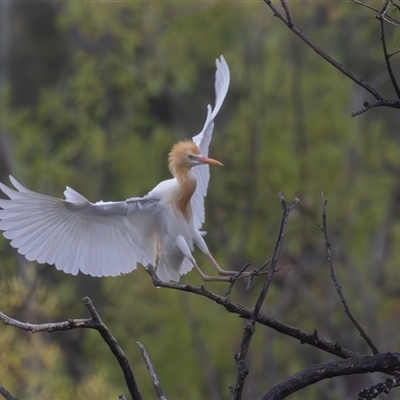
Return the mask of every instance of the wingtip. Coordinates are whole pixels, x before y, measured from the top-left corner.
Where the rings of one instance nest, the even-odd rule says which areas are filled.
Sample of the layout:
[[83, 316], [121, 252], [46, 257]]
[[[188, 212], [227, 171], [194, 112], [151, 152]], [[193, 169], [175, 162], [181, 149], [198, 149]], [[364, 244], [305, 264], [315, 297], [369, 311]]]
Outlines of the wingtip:
[[9, 175], [9, 179], [12, 184], [16, 187], [15, 183], [16, 181], [16, 179], [11, 175]]
[[18, 191], [18, 192], [29, 193], [34, 193], [29, 189], [27, 188], [19, 182], [11, 175], [9, 175], [9, 178], [12, 184]]
[[216, 59], [217, 64], [218, 66], [218, 62], [221, 64], [227, 64], [225, 57], [221, 54], [219, 58]]
[[[216, 73], [215, 78], [216, 92], [217, 90], [217, 86], [224, 87], [226, 88], [226, 93], [228, 89], [230, 82], [230, 70], [228, 64], [222, 54], [220, 57], [216, 59]], [[216, 94], [218, 95], [217, 91]]]
[[5, 186], [6, 188], [6, 185], [0, 182], [0, 189], [5, 195], [6, 193], [3, 189]]
[[221, 54], [216, 60], [216, 66], [218, 71], [221, 68], [223, 68], [229, 71], [228, 63], [227, 62], [224, 56]]

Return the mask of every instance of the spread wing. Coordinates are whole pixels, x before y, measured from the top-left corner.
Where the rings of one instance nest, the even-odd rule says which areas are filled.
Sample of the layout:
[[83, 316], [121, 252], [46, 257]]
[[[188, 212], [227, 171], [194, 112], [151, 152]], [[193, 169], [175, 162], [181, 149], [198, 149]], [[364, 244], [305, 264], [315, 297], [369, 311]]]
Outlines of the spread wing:
[[[201, 154], [207, 157], [208, 155], [208, 151], [214, 127], [214, 120], [220, 109], [228, 91], [230, 80], [229, 66], [222, 55], [216, 61], [216, 66], [217, 68], [215, 80], [215, 89], [216, 97], [214, 109], [208, 104], [206, 121], [202, 131], [192, 139], [199, 149]], [[194, 167], [192, 170], [196, 175], [198, 181], [196, 190], [191, 201], [195, 228], [200, 229], [205, 220], [204, 199], [206, 195], [210, 176], [209, 166], [207, 165]]]
[[142, 198], [134, 198], [119, 202], [104, 202], [92, 203], [68, 186], [64, 193], [66, 201], [34, 192], [26, 188], [10, 176], [11, 181], [17, 191], [1, 183], [0, 188], [10, 199], [0, 199], [0, 228], [7, 239], [11, 239], [11, 245], [29, 260], [41, 263], [55, 264], [57, 269], [75, 275], [80, 271], [91, 276], [114, 276], [130, 272], [135, 269], [137, 263], [155, 265], [156, 250], [156, 221], [155, 216], [161, 204], [154, 196], [146, 196]]

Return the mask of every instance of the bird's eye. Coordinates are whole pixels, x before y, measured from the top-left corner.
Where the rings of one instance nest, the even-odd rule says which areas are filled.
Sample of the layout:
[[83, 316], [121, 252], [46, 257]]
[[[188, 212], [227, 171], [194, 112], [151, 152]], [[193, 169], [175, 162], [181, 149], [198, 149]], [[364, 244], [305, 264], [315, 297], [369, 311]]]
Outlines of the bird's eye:
[[188, 156], [189, 159], [194, 159], [194, 155], [190, 154]]

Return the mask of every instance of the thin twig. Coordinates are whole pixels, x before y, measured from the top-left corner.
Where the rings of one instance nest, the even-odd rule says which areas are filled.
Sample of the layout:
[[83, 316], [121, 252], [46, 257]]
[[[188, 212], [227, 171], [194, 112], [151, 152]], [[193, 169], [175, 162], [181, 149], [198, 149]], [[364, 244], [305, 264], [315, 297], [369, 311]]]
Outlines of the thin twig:
[[288, 7], [285, 1], [281, 0], [281, 4], [285, 12], [286, 17], [276, 8], [271, 0], [263, 0], [272, 11], [274, 15], [279, 19], [296, 35], [313, 50], [334, 67], [358, 85], [362, 87], [374, 97], [376, 101], [376, 105], [368, 105], [367, 108], [365, 103], [363, 110], [358, 111], [351, 114], [353, 117], [361, 114], [373, 107], [379, 107], [383, 106], [391, 108], [400, 109], [400, 101], [396, 100], [386, 99], [374, 88], [367, 82], [361, 78], [357, 76], [352, 72], [332, 58], [330, 55], [326, 53], [314, 43], [294, 25], [291, 19]]
[[382, 16], [385, 20], [387, 22], [398, 27], [400, 26], [400, 22], [389, 15], [388, 14], [389, 10], [393, 7], [397, 9], [397, 11], [400, 11], [400, 9], [399, 5], [398, 5], [391, 0], [390, 1], [390, 5], [387, 6], [385, 10], [382, 14]]
[[[237, 280], [238, 279], [233, 279], [228, 288], [227, 292], [225, 293], [225, 297], [229, 297], [234, 286]], [[237, 274], [237, 276], [243, 275], [241, 274], [246, 271], [247, 268], [251, 265], [251, 261], [248, 261]], [[255, 275], [250, 275], [249, 278], [249, 282], [251, 282], [251, 278]]]
[[[380, 12], [380, 10], [370, 5], [359, 0], [351, 0], [352, 2], [374, 11], [379, 14]], [[391, 16], [385, 15], [385, 18], [387, 22], [393, 24], [391, 25], [400, 26], [400, 21], [395, 18]]]
[[252, 283], [253, 278], [258, 274], [262, 272], [261, 271], [269, 265], [271, 261], [271, 258], [269, 258], [265, 263], [261, 265], [262, 266], [254, 270], [257, 274], [250, 276], [249, 277], [248, 283], [245, 289], [246, 293], [250, 288]]
[[[351, 0], [352, 2], [362, 6], [371, 10], [379, 14], [380, 12], [380, 10], [370, 5], [359, 0]], [[396, 26], [398, 26], [400, 25], [400, 21], [393, 17], [389, 16], [384, 16], [387, 18], [387, 22], [388, 22]]]
[[264, 0], [268, 7], [273, 11], [274, 15], [278, 18], [291, 30], [319, 55], [357, 84], [361, 86], [378, 100], [382, 100], [384, 99], [377, 90], [371, 87], [369, 83], [358, 77], [326, 53], [314, 43], [295, 26], [292, 22], [290, 23], [279, 11], [273, 4], [272, 0]]
[[289, 26], [293, 26], [293, 25], [289, 8], [288, 7], [285, 0], [281, 0], [281, 3], [283, 8], [285, 12], [287, 23], [288, 21]]
[[386, 65], [391, 82], [396, 94], [398, 99], [400, 100], [400, 89], [393, 71], [390, 59], [391, 56], [389, 54], [387, 48], [385, 33], [385, 21], [384, 16], [387, 12], [391, 5], [389, 5], [389, 0], [386, 0], [377, 19], [379, 20], [380, 24], [380, 28], [382, 48]]
[[128, 389], [132, 397], [132, 400], [142, 400], [142, 396], [137, 384], [128, 360], [118, 343], [101, 319], [92, 302], [87, 296], [83, 300], [85, 305], [88, 309], [92, 317], [89, 319], [70, 319], [66, 321], [53, 323], [37, 324], [25, 323], [14, 319], [0, 312], [0, 319], [5, 325], [9, 325], [33, 333], [45, 331], [51, 333], [51, 332], [83, 328], [93, 329], [99, 332], [113, 353], [122, 369]]
[[400, 52], [400, 50], [397, 50], [393, 52], [389, 54], [388, 53], [388, 57], [390, 57], [394, 56]]
[[235, 385], [230, 388], [232, 394], [232, 398], [235, 400], [241, 399], [245, 381], [249, 371], [246, 363], [246, 359], [249, 348], [255, 329], [255, 325], [263, 303], [266, 297], [276, 269], [284, 239], [289, 214], [299, 201], [297, 197], [288, 207], [282, 194], [279, 194], [283, 211], [282, 219], [278, 237], [271, 263], [271, 266], [251, 316], [249, 321], [245, 324], [243, 336], [240, 346], [240, 350], [238, 354], [235, 354], [235, 358], [237, 366], [237, 377]]
[[154, 388], [157, 395], [160, 400], [167, 400], [161, 387], [160, 384], [159, 380], [152, 363], [148, 355], [144, 346], [140, 342], [136, 342], [140, 350], [145, 363], [150, 375], [153, 385]]
[[318, 225], [322, 231], [325, 241], [325, 245], [327, 254], [330, 273], [331, 278], [333, 282], [339, 297], [343, 305], [345, 312], [358, 331], [360, 335], [367, 343], [371, 349], [374, 355], [379, 353], [377, 348], [361, 326], [350, 310], [348, 305], [346, 301], [341, 287], [336, 276], [331, 250], [331, 246], [328, 235], [326, 207], [327, 201], [322, 195], [323, 208], [322, 211], [322, 226]]
[[365, 7], [369, 9], [379, 13], [379, 10], [372, 6], [359, 0], [350, 0], [353, 2], [360, 5]]
[[9, 317], [0, 311], [0, 320], [3, 321], [4, 325], [8, 325], [33, 333], [41, 332], [45, 331], [51, 333], [55, 331], [69, 330], [73, 329], [82, 328], [86, 328], [95, 329], [95, 325], [91, 319], [70, 319], [66, 321], [54, 323], [34, 324], [22, 322]]
[[18, 399], [14, 397], [6, 390], [2, 384], [0, 384], [0, 395], [2, 395], [3, 396], [5, 400], [18, 400]]

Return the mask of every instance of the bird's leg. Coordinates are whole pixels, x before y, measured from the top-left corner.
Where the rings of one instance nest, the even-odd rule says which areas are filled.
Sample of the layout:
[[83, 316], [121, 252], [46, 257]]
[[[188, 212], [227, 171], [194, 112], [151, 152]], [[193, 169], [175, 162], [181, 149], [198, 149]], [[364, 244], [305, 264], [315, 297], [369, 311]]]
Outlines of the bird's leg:
[[254, 275], [254, 273], [247, 272], [243, 272], [241, 273], [238, 271], [228, 271], [221, 268], [211, 254], [200, 232], [196, 232], [196, 234], [194, 238], [194, 242], [199, 248], [207, 257], [211, 263], [218, 272], [219, 275], [231, 277], [238, 279]]
[[243, 278], [252, 275], [251, 273], [245, 273], [239, 274], [239, 272], [230, 271], [226, 271], [220, 268], [216, 262], [212, 257], [210, 253], [211, 258], [214, 260], [215, 264], [213, 264], [214, 266], [219, 268], [218, 271], [221, 275], [226, 275], [224, 276], [211, 276], [204, 274], [198, 265], [193, 257], [189, 258], [189, 260], [197, 270], [201, 277], [204, 281], [214, 281], [233, 282], [234, 280]]
[[213, 257], [210, 252], [206, 253], [205, 254], [211, 263], [218, 272], [220, 275], [234, 277], [240, 278], [249, 276], [254, 275], [253, 273], [249, 272], [243, 272], [239, 274], [239, 271], [228, 271], [221, 268]]
[[200, 268], [197, 264], [193, 258], [193, 260], [194, 262], [191, 261], [203, 280], [207, 282], [215, 281], [232, 282], [233, 277], [225, 276], [215, 276], [215, 277], [204, 274]]
[[[187, 243], [183, 237], [183, 236], [179, 235], [176, 240], [176, 241], [177, 246], [183, 254], [192, 264], [196, 269], [200, 275], [202, 279], [203, 280], [208, 282], [212, 281], [216, 281], [231, 282], [236, 277], [230, 276], [218, 276], [214, 277], [204, 274], [198, 265], [196, 261], [192, 255]], [[240, 278], [244, 276], [239, 276], [236, 278]], [[215, 264], [218, 265], [215, 261], [214, 259]]]
[[201, 240], [197, 240], [196, 243], [213, 265], [221, 276], [211, 276], [204, 274], [198, 265], [196, 261], [192, 255], [188, 245], [186, 241], [180, 234], [176, 239], [176, 244], [185, 257], [189, 260], [196, 269], [204, 281], [218, 281], [231, 282], [234, 280], [243, 278], [255, 275], [253, 272], [227, 271], [221, 268], [211, 254], [208, 249], [203, 239], [200, 237]]

